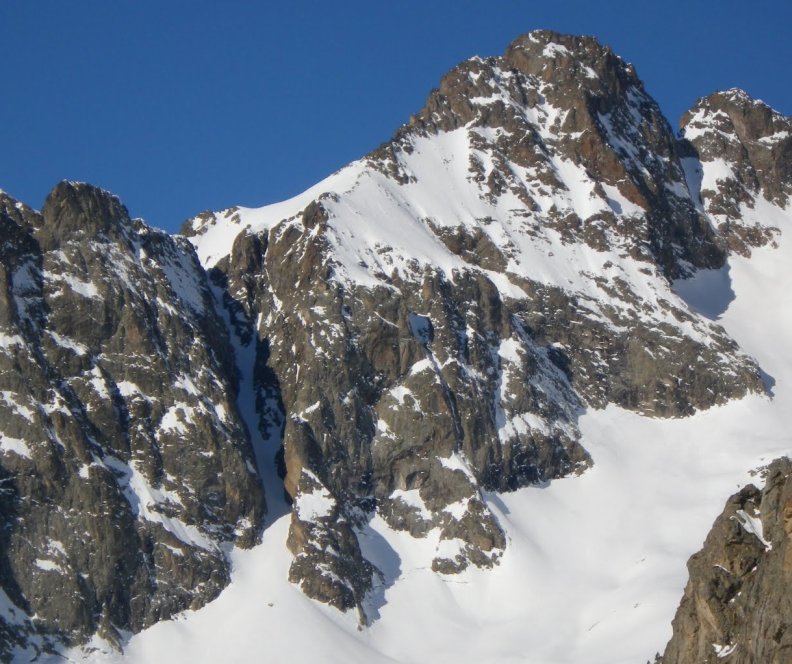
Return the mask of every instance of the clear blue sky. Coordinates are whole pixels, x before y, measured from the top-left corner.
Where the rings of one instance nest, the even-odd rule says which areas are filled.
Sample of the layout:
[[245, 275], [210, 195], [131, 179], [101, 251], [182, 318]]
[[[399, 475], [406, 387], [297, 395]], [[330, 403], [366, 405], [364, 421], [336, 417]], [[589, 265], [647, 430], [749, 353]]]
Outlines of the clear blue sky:
[[470, 55], [498, 55], [518, 34], [539, 28], [594, 35], [632, 63], [673, 124], [699, 96], [738, 85], [787, 115], [792, 114], [792, 3], [786, 1], [689, 0], [685, 2], [534, 0], [384, 0], [324, 2], [293, 1], [115, 0], [0, 0], [0, 188], [38, 208], [49, 190], [61, 179], [86, 180], [118, 193], [132, 213], [159, 227], [175, 230], [188, 215], [238, 204], [256, 206], [290, 197], [383, 142], [419, 107], [447, 69]]

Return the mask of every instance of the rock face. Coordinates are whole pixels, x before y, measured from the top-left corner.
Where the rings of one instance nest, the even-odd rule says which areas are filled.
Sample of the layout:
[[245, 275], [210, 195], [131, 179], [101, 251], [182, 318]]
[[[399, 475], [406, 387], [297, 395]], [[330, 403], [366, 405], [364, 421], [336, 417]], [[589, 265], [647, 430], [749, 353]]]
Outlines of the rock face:
[[765, 486], [761, 491], [751, 484], [730, 498], [706, 539], [702, 550], [693, 556], [688, 563], [690, 578], [673, 624], [673, 635], [661, 660], [665, 664], [712, 663], [721, 662], [745, 664], [784, 664], [792, 659], [792, 461], [784, 458], [772, 463], [767, 470]]
[[40, 633], [68, 643], [81, 642], [97, 631], [109, 640], [213, 599], [228, 582], [229, 569], [222, 547], [227, 543], [252, 546], [261, 530], [264, 500], [248, 437], [235, 405], [236, 371], [228, 334], [214, 307], [206, 276], [189, 243], [131, 220], [118, 199], [92, 186], [62, 182], [51, 192], [40, 214], [4, 194], [0, 195], [0, 516], [0, 582], [6, 629], [0, 643], [5, 659], [13, 646], [47, 647]]
[[[716, 267], [723, 263], [724, 253], [705, 220], [694, 209], [684, 178], [678, 142], [654, 100], [647, 95], [633, 68], [594, 39], [537, 31], [515, 40], [501, 58], [470, 59], [446, 75], [425, 106], [377, 155], [397, 164], [415, 136], [466, 129], [476, 152], [471, 155], [469, 170], [482, 189], [494, 198], [510, 190], [547, 225], [558, 230], [567, 242], [582, 242], [601, 250], [618, 246], [635, 258], [658, 263], [669, 277], [683, 276], [693, 267]], [[558, 189], [590, 198], [584, 206], [575, 201], [565, 206], [547, 198]], [[525, 168], [529, 177], [519, 177]]]
[[310, 596], [344, 609], [357, 608], [365, 621], [367, 591], [381, 582], [378, 570], [365, 560], [356, 536], [373, 517], [435, 544], [431, 567], [445, 574], [496, 564], [507, 542], [480, 491], [504, 491], [580, 472], [592, 464], [576, 425], [582, 410], [614, 403], [651, 416], [679, 417], [762, 388], [758, 369], [717, 326], [693, 314], [671, 289], [668, 280], [724, 264], [727, 244], [690, 188], [683, 162], [689, 148], [679, 142], [631, 67], [594, 40], [538, 31], [517, 39], [502, 57], [468, 60], [447, 75], [419, 112], [387, 143], [290, 202], [256, 210], [236, 208], [191, 219], [183, 228], [221, 289], [239, 339], [256, 338], [262, 434], [282, 436], [284, 487], [294, 505], [289, 546], [295, 557], [289, 577]]
[[731, 250], [745, 255], [750, 254], [750, 248], [769, 243], [778, 232], [771, 204], [784, 208], [792, 195], [792, 119], [784, 117], [760, 101], [751, 98], [741, 90], [732, 89], [703, 98], [681, 119], [683, 147], [690, 154], [684, 161], [691, 183], [701, 192], [697, 204], [704, 209]]

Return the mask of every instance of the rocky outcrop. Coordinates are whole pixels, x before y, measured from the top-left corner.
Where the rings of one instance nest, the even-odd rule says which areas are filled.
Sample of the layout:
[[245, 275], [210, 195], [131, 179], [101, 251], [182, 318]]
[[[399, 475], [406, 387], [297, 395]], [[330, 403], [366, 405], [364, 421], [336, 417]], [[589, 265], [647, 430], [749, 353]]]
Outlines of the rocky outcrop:
[[[513, 358], [498, 355], [501, 337], [522, 334], [502, 308], [493, 286], [472, 275], [454, 287], [439, 275], [427, 273], [421, 294], [405, 283], [400, 293], [396, 288], [347, 290], [333, 282], [321, 233], [312, 233], [326, 213], [320, 206], [309, 206], [297, 225], [275, 229], [263, 238], [241, 235], [228, 261], [227, 285], [249, 317], [255, 320], [269, 375], [262, 373], [260, 386], [269, 403], [281, 402], [286, 415], [283, 427], [284, 489], [298, 506], [305, 496], [326, 493], [334, 508], [313, 520], [295, 507], [289, 544], [296, 557], [291, 576], [309, 595], [345, 609], [359, 607], [371, 583], [373, 568], [362, 559], [351, 528], [365, 522], [376, 509], [388, 522], [419, 536], [439, 527], [447, 540], [459, 543], [451, 558], [455, 571], [474, 561], [490, 566], [505, 544], [500, 528], [481, 500], [468, 464], [475, 464], [492, 488], [504, 488], [563, 474], [587, 466], [588, 457], [575, 441], [574, 413], [578, 403], [564, 374], [545, 357], [539, 366], [525, 366], [514, 342]], [[495, 450], [488, 443], [513, 411], [547, 408], [547, 432], [536, 433], [537, 446], [506, 438]], [[252, 252], [264, 251], [254, 304], [247, 310], [247, 284], [235, 261], [249, 261]], [[545, 397], [538, 388], [544, 383], [567, 400], [560, 404]], [[503, 409], [495, 394], [511, 388], [510, 403]], [[261, 424], [267, 432], [274, 423], [265, 416]], [[468, 375], [474, 371], [482, 377], [474, 383]], [[441, 556], [435, 564], [449, 566]], [[471, 528], [459, 526], [466, 517]]]
[[0, 646], [46, 647], [47, 638], [78, 644], [96, 632], [112, 641], [187, 608], [196, 608], [214, 598], [228, 582], [229, 567], [222, 549], [228, 542], [250, 547], [260, 534], [265, 503], [248, 436], [235, 405], [236, 381], [234, 358], [226, 328], [215, 310], [207, 279], [189, 243], [133, 221], [117, 198], [92, 186], [63, 182], [52, 191], [40, 214], [4, 194], [0, 195], [0, 441], [0, 576], [7, 633]]
[[770, 242], [779, 231], [773, 214], [767, 203], [783, 208], [787, 205], [792, 194], [792, 121], [740, 90], [734, 89], [704, 97], [680, 120], [683, 149], [687, 151], [686, 169], [696, 189], [700, 189], [700, 205], [710, 218], [730, 250], [743, 254], [750, 254], [750, 249]]
[[792, 461], [784, 457], [774, 462], [767, 468], [764, 487], [761, 491], [751, 484], [729, 499], [723, 512], [716, 520], [701, 549], [688, 561], [689, 579], [682, 601], [673, 622], [673, 635], [661, 660], [664, 664], [713, 663], [720, 662], [746, 664], [784, 664], [792, 659]]

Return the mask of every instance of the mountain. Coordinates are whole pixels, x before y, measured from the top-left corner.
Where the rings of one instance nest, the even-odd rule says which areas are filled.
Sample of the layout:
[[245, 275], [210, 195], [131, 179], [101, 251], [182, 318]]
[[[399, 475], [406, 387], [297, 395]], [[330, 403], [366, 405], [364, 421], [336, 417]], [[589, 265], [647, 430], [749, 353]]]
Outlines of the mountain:
[[[791, 121], [737, 90], [699, 99], [676, 136], [631, 66], [594, 39], [537, 31], [516, 39], [501, 57], [468, 59], [446, 75], [424, 105], [390, 141], [292, 200], [258, 209], [235, 208], [198, 215], [174, 238], [130, 218], [116, 197], [85, 184], [61, 183], [38, 213], [3, 194], [2, 387], [0, 409], [4, 525], [2, 643], [5, 656], [77, 646], [68, 656], [113, 660], [112, 642], [125, 647], [131, 659], [250, 658], [259, 629], [269, 633], [279, 657], [311, 662], [328, 647], [346, 661], [525, 661], [525, 648], [540, 662], [641, 661], [661, 649], [683, 584], [683, 565], [733, 486], [763, 461], [788, 451], [784, 350], [792, 323], [773, 299], [786, 288], [784, 232], [792, 188]], [[188, 644], [161, 621], [214, 599], [231, 580], [227, 592], [188, 620]], [[231, 636], [266, 612], [244, 638]]]
[[29, 634], [79, 643], [95, 632], [112, 641], [213, 599], [228, 582], [229, 568], [223, 548], [227, 544], [252, 545], [259, 537], [264, 509], [263, 493], [246, 429], [236, 407], [237, 378], [233, 352], [226, 328], [215, 310], [209, 284], [190, 243], [132, 221], [116, 197], [85, 184], [63, 183], [52, 190], [40, 214], [4, 194], [0, 195], [0, 222], [3, 240], [0, 297], [0, 396], [2, 467], [2, 548], [0, 574], [3, 592], [3, 652], [25, 643]]
[[[295, 501], [289, 545], [296, 557], [289, 576], [311, 597], [365, 613], [361, 601], [374, 579], [349, 528], [362, 527], [376, 514], [394, 528], [436, 539], [437, 556], [426, 563], [442, 573], [493, 564], [507, 545], [499, 526], [479, 497], [480, 490], [504, 491], [582, 471], [592, 462], [581, 442], [576, 420], [581, 409], [613, 403], [651, 416], [680, 416], [762, 388], [758, 369], [715, 324], [692, 315], [670, 287], [669, 279], [724, 264], [723, 245], [692, 199], [674, 134], [630, 66], [596, 42], [541, 32], [516, 40], [502, 58], [468, 60], [446, 76], [420, 112], [388, 143], [291, 202], [255, 211], [235, 209], [195, 219], [183, 229], [240, 311], [239, 325], [254, 322], [276, 384], [261, 382], [265, 398], [282, 403], [285, 489]], [[300, 508], [304, 496], [325, 496], [327, 507], [314, 519]], [[280, 425], [280, 416], [262, 424], [267, 431]]]

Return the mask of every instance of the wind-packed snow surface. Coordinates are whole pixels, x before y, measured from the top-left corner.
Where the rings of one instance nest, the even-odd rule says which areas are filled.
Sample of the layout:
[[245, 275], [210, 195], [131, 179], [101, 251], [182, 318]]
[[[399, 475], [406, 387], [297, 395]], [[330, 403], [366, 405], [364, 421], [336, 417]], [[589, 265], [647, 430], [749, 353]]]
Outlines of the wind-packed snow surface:
[[[582, 441], [595, 463], [584, 475], [486, 498], [510, 539], [500, 564], [491, 570], [469, 569], [455, 576], [440, 575], [428, 568], [440, 542], [391, 530], [378, 516], [360, 536], [362, 552], [386, 574], [371, 626], [360, 630], [354, 612], [344, 614], [309, 599], [287, 581], [291, 557], [285, 545], [289, 519], [283, 515], [267, 527], [261, 544], [250, 551], [233, 550], [233, 583], [207, 607], [156, 625], [129, 640], [123, 655], [96, 641], [96, 650], [71, 653], [75, 659], [96, 662], [250, 662], [254, 661], [323, 662], [532, 662], [538, 664], [641, 664], [663, 649], [671, 634], [671, 621], [687, 578], [685, 562], [699, 547], [728, 496], [748, 482], [761, 482], [757, 472], [774, 458], [792, 452], [792, 310], [787, 304], [792, 284], [792, 211], [767, 207], [773, 225], [782, 229], [777, 246], [755, 249], [751, 257], [732, 256], [723, 270], [701, 272], [675, 289], [706, 317], [715, 319], [765, 371], [772, 396], [752, 395], [683, 419], [652, 419], [614, 407], [587, 411], [580, 421]], [[564, 251], [588, 251], [562, 247], [526, 248], [525, 270], [537, 279], [578, 281], [574, 286], [585, 291], [578, 269], [587, 256], [563, 256]], [[241, 215], [240, 226], [266, 227], [295, 212], [327, 188], [327, 181], [293, 201]], [[418, 239], [419, 227], [407, 232], [393, 221], [391, 242], [422, 260], [438, 260], [440, 250]], [[205, 234], [198, 246], [206, 263], [228, 252], [231, 240], [216, 225]], [[350, 167], [332, 178], [336, 189], [376, 175]], [[268, 491], [271, 514], [284, 514], [275, 489]], [[436, 205], [461, 205], [460, 196], [452, 192]], [[346, 266], [359, 267], [359, 256], [350, 256]], [[274, 440], [259, 461], [274, 455]], [[340, 237], [339, 250], [353, 245]], [[370, 273], [349, 275], [364, 282]], [[389, 234], [384, 220], [376, 232]]]

